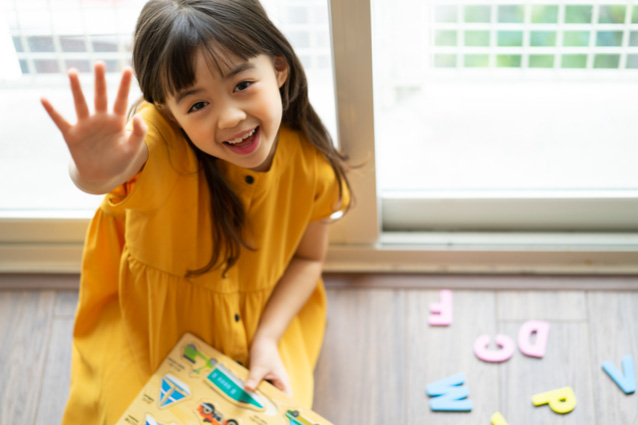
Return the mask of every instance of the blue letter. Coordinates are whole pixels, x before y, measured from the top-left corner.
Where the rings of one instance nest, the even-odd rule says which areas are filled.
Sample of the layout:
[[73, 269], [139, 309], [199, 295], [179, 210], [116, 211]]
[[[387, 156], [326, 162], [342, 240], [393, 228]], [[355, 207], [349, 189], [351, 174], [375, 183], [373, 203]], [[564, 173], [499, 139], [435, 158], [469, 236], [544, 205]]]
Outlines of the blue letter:
[[435, 398], [430, 400], [430, 406], [432, 411], [471, 411], [473, 407], [473, 401], [465, 399], [469, 396], [469, 388], [461, 386], [465, 380], [465, 374], [457, 374], [430, 384], [426, 386], [426, 393], [430, 396]]
[[602, 365], [603, 370], [611, 377], [622, 390], [625, 394], [630, 394], [636, 392], [636, 377], [634, 369], [633, 360], [631, 355], [627, 355], [623, 357], [622, 362], [623, 374], [618, 370], [612, 361], [605, 361]]

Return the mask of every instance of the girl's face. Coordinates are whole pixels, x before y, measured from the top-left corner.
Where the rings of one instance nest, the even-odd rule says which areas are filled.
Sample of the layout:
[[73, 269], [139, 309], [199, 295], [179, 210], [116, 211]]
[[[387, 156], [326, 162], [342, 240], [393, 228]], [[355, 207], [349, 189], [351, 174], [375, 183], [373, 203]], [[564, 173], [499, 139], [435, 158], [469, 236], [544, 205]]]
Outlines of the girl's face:
[[187, 88], [167, 98], [166, 105], [174, 118], [193, 143], [203, 152], [241, 167], [258, 171], [267, 171], [270, 167], [273, 158], [282, 117], [282, 103], [279, 89], [284, 83], [288, 75], [288, 68], [284, 59], [278, 57], [273, 59], [266, 55], [260, 55], [247, 61], [235, 56], [230, 56], [230, 69], [222, 75], [207, 59], [201, 51], [197, 55], [195, 65], [195, 81], [192, 87]]

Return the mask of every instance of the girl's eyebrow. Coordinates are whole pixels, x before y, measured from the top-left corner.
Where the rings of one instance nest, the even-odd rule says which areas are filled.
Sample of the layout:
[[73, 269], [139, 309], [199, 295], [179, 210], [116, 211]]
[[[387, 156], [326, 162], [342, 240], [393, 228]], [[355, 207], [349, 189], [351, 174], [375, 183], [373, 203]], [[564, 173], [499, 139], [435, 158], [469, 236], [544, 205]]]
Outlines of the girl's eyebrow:
[[175, 99], [175, 103], [178, 104], [185, 98], [189, 96], [203, 91], [203, 88], [192, 88], [192, 89], [184, 91], [181, 92], [176, 95]]
[[233, 69], [226, 75], [223, 77], [226, 79], [230, 78], [238, 74], [247, 70], [256, 68], [256, 67], [253, 63], [249, 62], [243, 62], [237, 66]]

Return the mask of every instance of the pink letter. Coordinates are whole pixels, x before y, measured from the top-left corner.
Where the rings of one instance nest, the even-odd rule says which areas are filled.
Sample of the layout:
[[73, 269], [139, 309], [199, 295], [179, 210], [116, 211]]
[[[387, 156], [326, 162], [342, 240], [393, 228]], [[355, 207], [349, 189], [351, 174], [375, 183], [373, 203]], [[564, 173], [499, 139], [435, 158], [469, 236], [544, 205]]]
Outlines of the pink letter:
[[511, 358], [515, 350], [515, 345], [513, 340], [508, 336], [499, 334], [495, 338], [496, 343], [502, 349], [498, 350], [489, 350], [488, 348], [490, 341], [490, 337], [486, 334], [477, 338], [474, 344], [474, 351], [476, 356], [480, 359], [486, 362], [503, 362]]
[[[548, 322], [532, 320], [524, 323], [519, 330], [518, 341], [519, 348], [522, 353], [528, 356], [541, 358], [545, 355], [549, 330], [550, 326]], [[536, 333], [536, 338], [535, 345], [531, 343], [530, 338], [533, 333]]]
[[452, 291], [448, 290], [440, 290], [440, 302], [430, 304], [430, 312], [432, 313], [429, 318], [429, 324], [435, 326], [449, 326], [452, 322], [453, 314]]

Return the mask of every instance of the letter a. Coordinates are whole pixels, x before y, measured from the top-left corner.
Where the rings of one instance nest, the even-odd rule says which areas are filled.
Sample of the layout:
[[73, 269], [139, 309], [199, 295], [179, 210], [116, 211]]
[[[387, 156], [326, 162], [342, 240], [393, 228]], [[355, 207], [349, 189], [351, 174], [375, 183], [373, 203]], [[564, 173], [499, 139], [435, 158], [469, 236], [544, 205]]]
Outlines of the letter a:
[[430, 400], [430, 408], [434, 411], [471, 411], [473, 407], [473, 401], [466, 399], [469, 395], [469, 388], [462, 386], [465, 380], [465, 374], [456, 374], [438, 381], [428, 384], [426, 388], [426, 393], [430, 396], [435, 398]]
[[432, 313], [429, 318], [429, 324], [435, 326], [449, 326], [452, 322], [453, 314], [452, 291], [448, 290], [440, 290], [440, 303], [430, 303], [430, 312]]
[[570, 412], [576, 407], [576, 398], [572, 388], [569, 387], [562, 388], [543, 393], [537, 394], [533, 396], [532, 401], [535, 406], [549, 404], [550, 408], [556, 413], [565, 414]]
[[[524, 323], [519, 330], [518, 341], [520, 351], [527, 356], [542, 358], [545, 354], [550, 326], [548, 322], [531, 320]], [[530, 338], [533, 333], [536, 333], [536, 339], [535, 344], [531, 344]]]
[[634, 369], [633, 359], [631, 355], [627, 355], [622, 358], [622, 364], [623, 374], [618, 370], [612, 361], [605, 361], [602, 365], [603, 370], [611, 377], [624, 393], [630, 394], [635, 392], [637, 386], [636, 377]]

